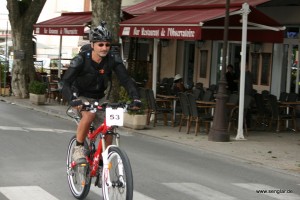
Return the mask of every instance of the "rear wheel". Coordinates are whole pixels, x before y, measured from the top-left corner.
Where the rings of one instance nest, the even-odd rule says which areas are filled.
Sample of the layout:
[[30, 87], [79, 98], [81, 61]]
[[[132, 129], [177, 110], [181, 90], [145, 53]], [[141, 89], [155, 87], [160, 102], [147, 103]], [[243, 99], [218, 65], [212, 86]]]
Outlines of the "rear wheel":
[[[67, 172], [68, 184], [71, 191], [74, 197], [78, 199], [83, 199], [88, 195], [90, 188], [91, 183], [91, 179], [89, 174], [90, 170], [88, 164], [81, 164], [74, 166], [72, 166], [72, 156], [73, 150], [76, 144], [76, 136], [73, 136], [70, 141], [68, 146], [67, 155]], [[87, 148], [86, 141], [85, 143], [85, 148]]]
[[104, 200], [132, 200], [133, 196], [133, 178], [132, 171], [129, 159], [127, 155], [124, 151], [117, 147], [109, 147], [108, 162], [109, 164], [108, 169], [103, 168], [102, 183], [102, 188]]

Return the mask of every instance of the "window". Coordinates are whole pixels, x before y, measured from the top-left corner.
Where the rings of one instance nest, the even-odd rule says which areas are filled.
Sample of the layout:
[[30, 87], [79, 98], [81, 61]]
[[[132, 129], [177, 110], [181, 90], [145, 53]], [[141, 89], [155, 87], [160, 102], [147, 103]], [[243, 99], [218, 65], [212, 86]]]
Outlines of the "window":
[[260, 62], [260, 54], [258, 53], [254, 53], [250, 54], [252, 55], [252, 62], [251, 71], [253, 75], [253, 83], [257, 85], [258, 85], [259, 66]]
[[297, 27], [289, 27], [286, 29], [285, 36], [287, 38], [294, 39], [299, 38], [299, 28]]
[[263, 53], [261, 54], [262, 56], [262, 61], [261, 78], [261, 85], [269, 85], [270, 75], [270, 70], [271, 58], [271, 54], [269, 53]]

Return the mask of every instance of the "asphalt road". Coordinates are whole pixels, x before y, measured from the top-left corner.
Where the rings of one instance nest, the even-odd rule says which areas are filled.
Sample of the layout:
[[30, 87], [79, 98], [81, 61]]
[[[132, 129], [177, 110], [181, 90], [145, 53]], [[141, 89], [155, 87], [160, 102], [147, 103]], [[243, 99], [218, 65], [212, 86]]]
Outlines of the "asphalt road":
[[[130, 159], [134, 176], [134, 200], [180, 200], [184, 199], [191, 200], [220, 200], [241, 200], [258, 199], [269, 200], [273, 199], [292, 200], [300, 199], [300, 181], [298, 177], [251, 164], [183, 145], [142, 135], [125, 132], [121, 132], [121, 146], [127, 153]], [[65, 161], [67, 145], [75, 130], [75, 124], [71, 121], [63, 119], [0, 101], [0, 150], [0, 200], [38, 200], [42, 199], [55, 200], [69, 200], [73, 199], [67, 184]], [[101, 190], [94, 187], [86, 199], [100, 199]]]

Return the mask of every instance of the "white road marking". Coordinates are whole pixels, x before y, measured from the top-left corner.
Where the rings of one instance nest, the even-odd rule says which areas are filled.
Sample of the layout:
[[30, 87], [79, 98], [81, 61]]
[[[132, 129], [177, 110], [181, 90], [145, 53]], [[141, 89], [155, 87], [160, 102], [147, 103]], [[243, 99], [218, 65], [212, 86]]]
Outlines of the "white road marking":
[[47, 200], [59, 200], [41, 188], [37, 186], [18, 186], [16, 187], [0, 187], [0, 192], [10, 200], [42, 200], [40, 199]]
[[[218, 191], [196, 183], [164, 183], [162, 184], [176, 191], [192, 196], [196, 199], [215, 200], [215, 199], [222, 200], [236, 200], [236, 198], [223, 193]], [[38, 186], [17, 186], [13, 187], [0, 187], [0, 191], [4, 196], [10, 200], [42, 200], [60, 200], [53, 196], [49, 193]], [[300, 195], [293, 193], [281, 192], [285, 189], [280, 189], [269, 186], [268, 185], [252, 183], [233, 183], [233, 185], [255, 192], [257, 194], [266, 195], [275, 199], [283, 200], [300, 200]], [[134, 190], [134, 196], [133, 200], [157, 200], [140, 193]], [[91, 185], [90, 191], [101, 197], [102, 197], [102, 189]], [[268, 192], [257, 193], [258, 189], [260, 191], [266, 191]]]
[[300, 195], [294, 194], [293, 191], [292, 191], [287, 188], [283, 188], [281, 189], [273, 187], [268, 185], [253, 183], [234, 183], [234, 185], [241, 187], [245, 189], [250, 190], [258, 194], [265, 195], [266, 195], [273, 198], [281, 200], [300, 200]]
[[41, 128], [23, 128], [26, 129], [33, 131], [37, 131], [48, 132], [65, 133], [75, 133], [76, 130], [69, 130], [57, 129]]
[[143, 194], [136, 191], [134, 191], [133, 194], [133, 200], [156, 200], [152, 198], [144, 195]]
[[18, 127], [4, 126], [0, 126], [0, 129], [3, 130], [7, 130], [22, 131], [26, 131], [28, 130], [24, 130], [22, 127]]
[[[134, 191], [133, 194], [133, 200], [156, 200], [152, 198], [144, 195], [143, 194], [136, 191]], [[102, 188], [95, 187], [94, 185], [91, 185], [90, 190], [91, 191], [96, 194], [101, 196], [102, 198]]]
[[23, 131], [27, 132], [31, 131], [35, 131], [48, 132], [65, 133], [75, 133], [75, 130], [68, 130], [58, 129], [42, 128], [34, 128], [20, 127], [4, 126], [0, 126], [0, 130], [6, 130]]
[[181, 192], [185, 194], [188, 194], [196, 199], [203, 200], [203, 199], [208, 200], [217, 200], [215, 199], [222, 200], [238, 200], [234, 197], [230, 196], [226, 194], [202, 185], [194, 183], [163, 183], [164, 185], [177, 191], [177, 192]]

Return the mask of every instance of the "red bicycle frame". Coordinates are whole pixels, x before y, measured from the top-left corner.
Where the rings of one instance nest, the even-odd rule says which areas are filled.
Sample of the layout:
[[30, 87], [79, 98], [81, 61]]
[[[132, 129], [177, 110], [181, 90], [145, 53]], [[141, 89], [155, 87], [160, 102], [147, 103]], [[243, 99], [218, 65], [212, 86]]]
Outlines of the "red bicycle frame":
[[105, 136], [108, 131], [112, 128], [106, 125], [106, 121], [104, 118], [104, 122], [95, 130], [91, 132], [90, 130], [87, 136], [89, 140], [94, 142], [99, 134], [101, 135], [100, 140], [98, 144], [98, 147], [96, 151], [92, 156], [92, 157], [87, 156], [86, 158], [88, 162], [91, 167], [90, 176], [92, 177], [96, 176], [97, 170], [98, 172], [99, 162], [101, 159], [103, 147], [105, 148]]

